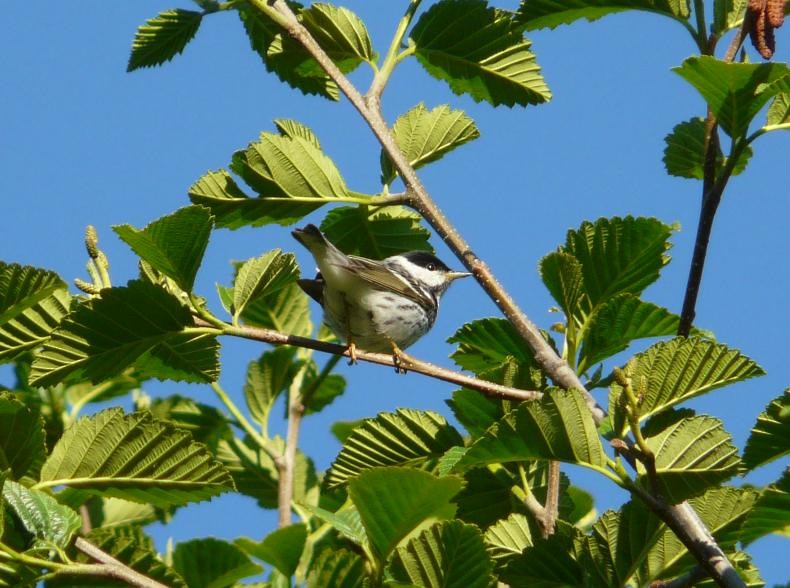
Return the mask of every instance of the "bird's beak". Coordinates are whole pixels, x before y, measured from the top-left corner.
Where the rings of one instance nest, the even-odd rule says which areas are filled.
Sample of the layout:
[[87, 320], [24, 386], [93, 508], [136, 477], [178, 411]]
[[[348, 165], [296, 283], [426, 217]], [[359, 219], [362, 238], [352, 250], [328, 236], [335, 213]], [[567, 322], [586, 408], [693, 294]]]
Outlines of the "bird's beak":
[[461, 272], [451, 271], [446, 274], [446, 277], [451, 281], [453, 281], [459, 278], [468, 277], [472, 275], [471, 273], [467, 272]]

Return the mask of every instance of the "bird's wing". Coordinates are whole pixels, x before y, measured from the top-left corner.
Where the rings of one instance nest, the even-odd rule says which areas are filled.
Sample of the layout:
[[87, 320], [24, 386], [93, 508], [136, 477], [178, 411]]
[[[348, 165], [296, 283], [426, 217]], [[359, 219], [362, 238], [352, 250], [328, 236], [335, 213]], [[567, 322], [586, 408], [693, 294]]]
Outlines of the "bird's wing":
[[382, 290], [386, 290], [408, 298], [422, 306], [430, 306], [434, 302], [408, 283], [404, 278], [393, 272], [381, 262], [372, 260], [366, 258], [349, 255], [348, 259], [349, 263], [345, 268], [359, 278]]

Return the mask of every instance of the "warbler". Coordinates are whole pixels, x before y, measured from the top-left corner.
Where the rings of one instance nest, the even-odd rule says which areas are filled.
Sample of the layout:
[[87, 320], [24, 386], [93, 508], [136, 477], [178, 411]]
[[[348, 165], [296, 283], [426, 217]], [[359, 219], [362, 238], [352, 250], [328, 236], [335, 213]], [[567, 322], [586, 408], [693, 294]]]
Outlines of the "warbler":
[[301, 288], [322, 306], [324, 313], [324, 322], [348, 347], [352, 364], [356, 359], [356, 347], [373, 352], [391, 352], [395, 355], [396, 367], [400, 351], [413, 344], [430, 330], [436, 318], [440, 298], [454, 280], [472, 275], [466, 272], [453, 271], [434, 255], [423, 251], [415, 251], [392, 256], [379, 261], [358, 256], [346, 255], [330, 242], [315, 225], [309, 224], [303, 228], [294, 230], [291, 235], [313, 254], [319, 271], [315, 279], [303, 279], [298, 282]]

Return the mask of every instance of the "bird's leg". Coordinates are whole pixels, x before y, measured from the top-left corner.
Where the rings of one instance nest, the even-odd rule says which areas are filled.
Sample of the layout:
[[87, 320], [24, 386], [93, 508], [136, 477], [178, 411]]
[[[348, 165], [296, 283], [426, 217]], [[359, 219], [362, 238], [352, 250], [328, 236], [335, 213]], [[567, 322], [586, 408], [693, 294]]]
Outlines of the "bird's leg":
[[401, 374], [406, 374], [408, 369], [404, 366], [408, 365], [408, 357], [398, 346], [393, 340], [389, 341], [393, 351], [393, 363], [395, 367], [395, 372]]
[[356, 344], [352, 341], [347, 342], [347, 348], [348, 354], [350, 359], [349, 360], [348, 365], [353, 365], [357, 363], [356, 350]]

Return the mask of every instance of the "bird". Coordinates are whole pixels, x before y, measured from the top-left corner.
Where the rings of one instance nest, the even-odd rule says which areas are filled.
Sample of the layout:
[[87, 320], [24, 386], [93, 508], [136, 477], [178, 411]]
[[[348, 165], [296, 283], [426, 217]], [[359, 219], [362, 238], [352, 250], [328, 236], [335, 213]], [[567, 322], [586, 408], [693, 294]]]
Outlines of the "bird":
[[326, 325], [346, 344], [351, 364], [356, 363], [356, 347], [371, 352], [392, 352], [396, 371], [406, 371], [399, 368], [399, 360], [403, 355], [402, 350], [413, 344], [429, 331], [436, 319], [440, 298], [454, 280], [472, 275], [467, 272], [453, 271], [433, 254], [425, 251], [412, 251], [377, 260], [343, 253], [312, 223], [292, 231], [293, 237], [312, 253], [319, 270], [315, 279], [299, 279], [298, 283], [302, 290], [322, 306]]

